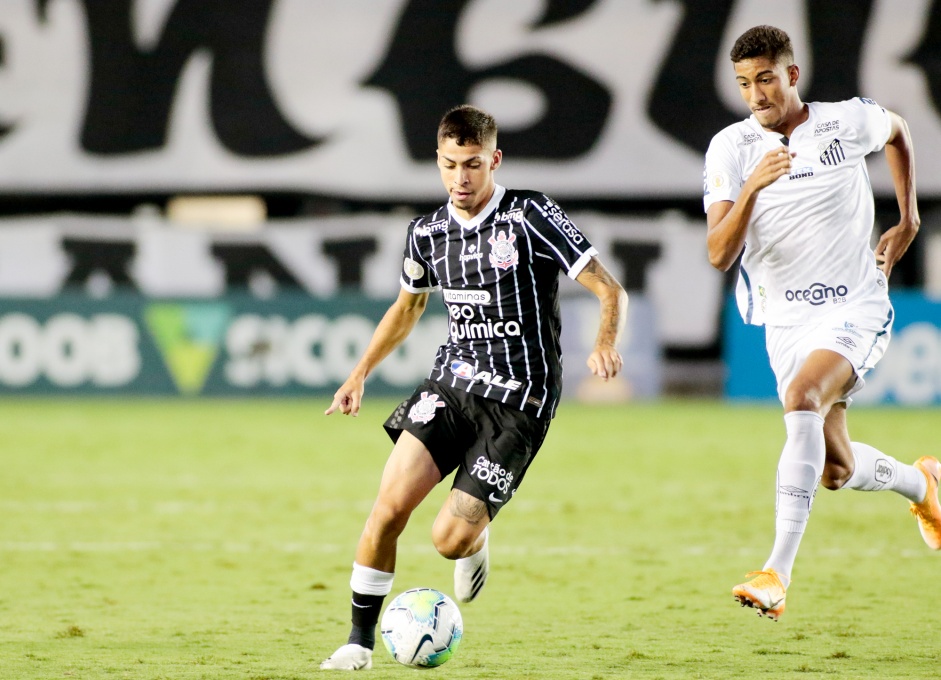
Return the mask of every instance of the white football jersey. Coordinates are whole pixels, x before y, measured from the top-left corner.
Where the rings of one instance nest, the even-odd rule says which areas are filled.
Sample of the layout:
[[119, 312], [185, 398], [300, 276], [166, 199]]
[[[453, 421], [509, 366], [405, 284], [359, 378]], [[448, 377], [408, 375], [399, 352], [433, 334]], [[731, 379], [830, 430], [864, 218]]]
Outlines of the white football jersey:
[[886, 279], [878, 268], [869, 242], [874, 224], [874, 200], [864, 157], [884, 146], [892, 129], [888, 113], [871, 99], [857, 98], [837, 103], [808, 103], [809, 118], [794, 130], [789, 140], [763, 129], [754, 116], [728, 127], [714, 136], [707, 152], [704, 174], [704, 209], [718, 201], [736, 201], [744, 183], [767, 152], [786, 143], [795, 154], [790, 172], [759, 192], [748, 226], [736, 294], [743, 319], [750, 324], [797, 325], [812, 322], [837, 306], [874, 295], [887, 295]]

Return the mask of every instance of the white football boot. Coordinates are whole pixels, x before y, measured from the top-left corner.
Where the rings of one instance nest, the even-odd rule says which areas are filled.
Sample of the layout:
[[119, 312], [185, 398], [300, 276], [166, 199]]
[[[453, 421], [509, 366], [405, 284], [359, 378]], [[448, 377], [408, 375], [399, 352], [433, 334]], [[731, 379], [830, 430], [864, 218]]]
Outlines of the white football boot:
[[485, 584], [489, 574], [489, 526], [484, 529], [484, 543], [482, 549], [476, 553], [468, 557], [456, 560], [454, 575], [454, 589], [456, 598], [461, 602], [470, 602], [475, 599]]
[[320, 664], [320, 669], [325, 670], [366, 670], [372, 668], [372, 650], [356, 644], [347, 644], [342, 646], [332, 655]]

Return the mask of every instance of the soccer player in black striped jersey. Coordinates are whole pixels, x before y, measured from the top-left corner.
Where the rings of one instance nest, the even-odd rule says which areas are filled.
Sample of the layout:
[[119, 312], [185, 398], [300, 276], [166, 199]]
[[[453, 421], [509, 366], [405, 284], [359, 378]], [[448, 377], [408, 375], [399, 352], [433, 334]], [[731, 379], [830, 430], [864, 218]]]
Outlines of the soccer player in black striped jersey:
[[560, 398], [562, 375], [558, 278], [560, 272], [582, 284], [600, 300], [600, 323], [595, 345], [587, 361], [590, 371], [605, 381], [619, 374], [623, 362], [617, 348], [625, 319], [627, 295], [598, 259], [596, 250], [555, 201], [538, 192], [507, 189], [496, 184], [494, 174], [502, 162], [494, 118], [477, 108], [462, 105], [446, 113], [438, 128], [437, 164], [450, 201], [433, 213], [414, 219], [408, 227], [399, 296], [381, 320], [365, 352], [325, 413], [358, 414], [366, 377], [410, 334], [433, 293], [439, 290], [449, 315], [449, 335], [438, 350], [430, 375], [384, 424], [395, 444], [383, 473], [378, 495], [358, 545], [352, 575], [352, 629], [348, 642], [321, 664], [321, 669], [369, 669], [383, 598], [391, 592], [398, 539], [414, 509], [440, 481], [455, 471], [452, 489], [432, 528], [432, 541], [441, 555], [455, 561], [455, 596], [466, 603], [478, 595], [489, 573], [488, 526], [502, 507], [511, 500], [544, 439]]

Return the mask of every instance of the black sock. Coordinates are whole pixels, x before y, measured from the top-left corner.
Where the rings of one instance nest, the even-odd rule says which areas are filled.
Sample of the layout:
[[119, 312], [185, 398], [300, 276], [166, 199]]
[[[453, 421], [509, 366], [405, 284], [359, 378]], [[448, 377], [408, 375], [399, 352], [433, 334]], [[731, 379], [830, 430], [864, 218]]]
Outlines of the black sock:
[[375, 631], [382, 609], [382, 604], [385, 596], [377, 595], [363, 595], [354, 591], [352, 595], [352, 627], [348, 641], [349, 644], [357, 644], [370, 649], [374, 649], [375, 643]]

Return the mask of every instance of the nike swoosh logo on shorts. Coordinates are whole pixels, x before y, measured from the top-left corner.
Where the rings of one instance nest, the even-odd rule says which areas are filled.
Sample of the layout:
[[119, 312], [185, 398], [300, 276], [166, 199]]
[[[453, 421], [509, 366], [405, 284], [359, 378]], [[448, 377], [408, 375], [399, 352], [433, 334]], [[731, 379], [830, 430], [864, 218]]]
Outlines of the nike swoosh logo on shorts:
[[494, 503], [500, 503], [504, 502], [504, 499], [497, 498], [493, 492], [489, 496], [489, 500]]

